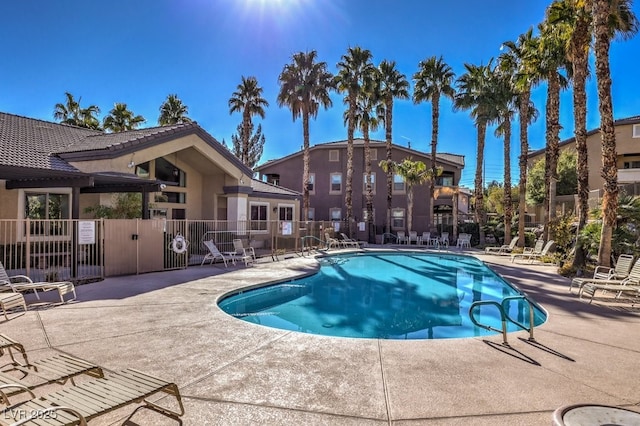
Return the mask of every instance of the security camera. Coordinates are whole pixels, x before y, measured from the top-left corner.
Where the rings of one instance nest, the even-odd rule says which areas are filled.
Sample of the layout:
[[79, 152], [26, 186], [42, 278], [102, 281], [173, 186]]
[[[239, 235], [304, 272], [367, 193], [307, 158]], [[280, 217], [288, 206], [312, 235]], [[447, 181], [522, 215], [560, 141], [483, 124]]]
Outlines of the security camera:
[[166, 189], [167, 185], [165, 184], [160, 184], [160, 189], [162, 190]]

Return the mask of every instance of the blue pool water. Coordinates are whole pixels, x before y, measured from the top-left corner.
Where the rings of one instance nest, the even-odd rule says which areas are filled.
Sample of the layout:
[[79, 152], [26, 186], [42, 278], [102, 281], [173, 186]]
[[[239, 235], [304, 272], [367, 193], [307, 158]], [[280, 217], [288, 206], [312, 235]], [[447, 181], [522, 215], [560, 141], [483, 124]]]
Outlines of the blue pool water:
[[[437, 254], [422, 252], [372, 252], [340, 254], [321, 258], [319, 272], [311, 276], [234, 293], [222, 299], [218, 304], [225, 312], [245, 321], [275, 328], [329, 336], [394, 339], [441, 339], [489, 335], [495, 333], [476, 326], [470, 320], [469, 311], [472, 301], [491, 300], [499, 302], [505, 297], [521, 295], [518, 291], [476, 258], [449, 254]], [[481, 323], [501, 329], [500, 311], [494, 306], [483, 305], [474, 309], [476, 319]], [[508, 315], [527, 327], [529, 323], [529, 304], [521, 300], [513, 300], [508, 307]], [[534, 324], [539, 325], [546, 321], [546, 315], [537, 305], [534, 309]], [[508, 331], [520, 330], [515, 324], [509, 323]]]

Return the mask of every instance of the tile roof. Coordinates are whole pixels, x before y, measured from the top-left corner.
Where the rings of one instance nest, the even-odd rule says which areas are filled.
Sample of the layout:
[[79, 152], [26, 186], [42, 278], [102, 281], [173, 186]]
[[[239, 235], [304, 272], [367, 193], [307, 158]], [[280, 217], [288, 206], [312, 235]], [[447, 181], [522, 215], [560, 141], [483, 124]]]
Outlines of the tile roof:
[[254, 179], [251, 180], [251, 186], [254, 192], [285, 195], [294, 196], [301, 196], [302, 194], [298, 192], [279, 186], [269, 183]]

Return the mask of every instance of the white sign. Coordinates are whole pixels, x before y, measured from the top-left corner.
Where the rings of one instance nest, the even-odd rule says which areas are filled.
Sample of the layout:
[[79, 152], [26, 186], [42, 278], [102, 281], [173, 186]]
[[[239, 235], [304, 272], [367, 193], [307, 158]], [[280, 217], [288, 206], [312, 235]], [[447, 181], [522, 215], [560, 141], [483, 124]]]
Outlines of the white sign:
[[365, 231], [365, 222], [360, 222], [359, 221], [358, 226], [359, 231]]
[[95, 221], [78, 221], [78, 244], [95, 244]]
[[285, 235], [291, 235], [292, 233], [292, 222], [282, 222], [282, 234]]

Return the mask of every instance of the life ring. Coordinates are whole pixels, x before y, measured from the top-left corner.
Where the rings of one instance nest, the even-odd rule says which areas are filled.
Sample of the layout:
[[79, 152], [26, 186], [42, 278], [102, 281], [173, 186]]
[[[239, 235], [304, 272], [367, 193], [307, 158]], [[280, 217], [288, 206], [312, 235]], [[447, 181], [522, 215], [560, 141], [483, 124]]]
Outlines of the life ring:
[[171, 248], [175, 253], [180, 254], [185, 253], [187, 250], [189, 243], [179, 232], [174, 238], [171, 244]]

